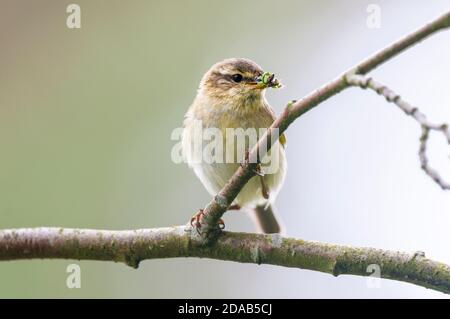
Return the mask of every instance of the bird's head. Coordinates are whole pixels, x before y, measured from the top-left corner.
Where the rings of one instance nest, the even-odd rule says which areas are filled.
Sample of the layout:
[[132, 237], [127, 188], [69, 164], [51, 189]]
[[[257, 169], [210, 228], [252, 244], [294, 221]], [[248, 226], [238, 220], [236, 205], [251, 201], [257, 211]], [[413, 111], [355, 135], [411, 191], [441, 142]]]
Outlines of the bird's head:
[[244, 100], [249, 101], [261, 98], [266, 88], [271, 87], [277, 88], [282, 86], [272, 73], [262, 71], [261, 67], [251, 60], [242, 58], [232, 58], [220, 62], [212, 66], [203, 77], [200, 84], [200, 92], [207, 95], [211, 98], [223, 99], [227, 101], [236, 102]]

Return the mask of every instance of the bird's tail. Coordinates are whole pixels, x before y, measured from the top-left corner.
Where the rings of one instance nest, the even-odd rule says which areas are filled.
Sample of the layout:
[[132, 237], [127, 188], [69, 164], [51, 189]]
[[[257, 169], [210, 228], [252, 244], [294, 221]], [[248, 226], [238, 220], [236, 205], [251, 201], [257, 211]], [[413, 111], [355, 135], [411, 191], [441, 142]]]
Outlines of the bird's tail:
[[254, 214], [253, 212], [254, 219], [259, 231], [267, 234], [276, 233], [281, 233], [282, 228], [274, 210], [273, 206], [271, 205], [265, 205], [257, 206], [254, 210]]

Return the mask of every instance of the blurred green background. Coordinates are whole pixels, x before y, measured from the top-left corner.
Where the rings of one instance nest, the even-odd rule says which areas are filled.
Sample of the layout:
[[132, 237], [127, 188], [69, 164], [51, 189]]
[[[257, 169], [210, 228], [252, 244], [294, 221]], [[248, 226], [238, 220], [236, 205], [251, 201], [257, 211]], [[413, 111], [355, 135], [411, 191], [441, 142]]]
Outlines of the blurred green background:
[[[77, 1], [81, 8], [82, 29], [66, 28], [67, 1], [0, 1], [0, 228], [51, 226], [114, 229], [142, 228], [183, 224], [209, 200], [209, 196], [187, 166], [174, 164], [170, 159], [172, 129], [180, 126], [203, 73], [214, 63], [228, 57], [248, 57], [280, 76], [287, 88], [267, 95], [278, 114], [287, 100], [300, 97], [344, 70], [370, 53], [448, 9], [448, 2], [392, 1], [140, 1]], [[243, 265], [211, 260], [178, 259], [145, 261], [137, 271], [120, 264], [81, 261], [82, 289], [67, 289], [66, 284], [66, 266], [74, 261], [21, 261], [0, 263], [0, 297], [239, 297], [338, 297], [441, 296], [410, 285], [383, 281], [383, 289], [368, 289], [363, 278], [333, 278], [328, 275], [269, 266]], [[342, 150], [348, 155], [356, 148], [356, 160], [366, 163], [372, 159], [360, 159], [367, 141], [353, 141], [349, 151], [333, 138], [324, 157], [337, 158], [335, 164], [320, 164], [324, 170], [312, 176], [308, 172], [323, 155], [321, 148], [331, 136], [343, 132], [340, 141], [354, 136], [354, 130], [338, 113], [362, 115], [361, 128], [375, 116], [382, 116], [383, 112], [374, 107], [358, 111], [350, 101], [360, 105], [379, 99], [359, 93], [358, 98], [351, 96], [337, 98], [339, 113], [326, 106], [298, 123], [302, 130], [288, 133], [288, 159], [290, 163], [290, 175], [279, 199], [279, 206], [291, 236], [384, 248], [416, 249], [408, 246], [415, 234], [406, 232], [402, 240], [397, 231], [401, 222], [381, 236], [370, 226], [359, 234], [360, 224], [375, 217], [357, 218], [353, 226], [345, 217], [357, 200], [354, 216], [361, 216], [361, 207], [374, 207], [363, 195], [339, 193], [339, 182], [326, 182], [336, 173], [336, 180], [359, 178], [361, 170], [339, 175], [349, 157], [340, 155]], [[435, 186], [422, 175], [415, 160], [416, 133], [411, 125], [402, 137], [413, 145], [405, 150], [416, 179], [436, 193]], [[368, 3], [380, 3], [383, 16], [382, 29], [370, 30], [366, 25]], [[246, 215], [226, 215], [227, 229], [254, 231]], [[328, 192], [336, 194], [329, 199], [335, 215], [329, 219], [330, 209], [312, 205], [308, 198], [321, 202]], [[291, 198], [301, 198], [305, 206], [298, 206]], [[434, 45], [434, 52], [441, 50], [442, 39]], [[399, 112], [393, 111], [399, 122], [406, 121]], [[375, 149], [378, 141], [375, 136], [368, 138]], [[309, 140], [307, 136], [322, 136], [323, 140]], [[430, 72], [434, 74], [441, 68], [438, 63]], [[362, 190], [369, 194], [377, 193], [363, 186]], [[380, 180], [378, 186], [391, 184]], [[349, 202], [339, 203], [347, 195]], [[441, 244], [436, 251], [448, 248]], [[369, 180], [379, 173], [370, 173]], [[400, 59], [399, 69], [405, 70]]]

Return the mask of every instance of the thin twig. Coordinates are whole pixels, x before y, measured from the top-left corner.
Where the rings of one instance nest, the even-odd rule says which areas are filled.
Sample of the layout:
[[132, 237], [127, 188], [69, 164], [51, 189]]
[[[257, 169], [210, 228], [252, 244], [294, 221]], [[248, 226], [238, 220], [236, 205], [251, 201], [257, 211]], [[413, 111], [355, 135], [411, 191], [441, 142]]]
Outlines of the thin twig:
[[[288, 104], [280, 116], [274, 122], [269, 129], [252, 149], [249, 155], [252, 158], [262, 157], [266, 154], [257, 153], [259, 149], [263, 149], [267, 152], [276, 141], [268, 138], [268, 132], [277, 128], [280, 136], [289, 126], [296, 119], [322, 102], [351, 86], [347, 79], [348, 75], [359, 74], [365, 74], [377, 67], [408, 48], [416, 44], [431, 35], [450, 26], [450, 11], [443, 15], [408, 35], [400, 39], [361, 62], [342, 75], [321, 87], [300, 100], [293, 103]], [[220, 219], [244, 186], [254, 175], [256, 163], [248, 163], [239, 168], [218, 194], [213, 198], [203, 211], [204, 217], [201, 224], [202, 232], [201, 240], [205, 242], [211, 242], [221, 232], [217, 225]]]
[[[202, 257], [250, 263], [261, 263], [315, 270], [335, 275], [346, 274], [366, 276], [370, 274], [367, 267], [378, 264], [381, 277], [408, 282], [440, 291], [450, 293], [450, 266], [427, 259], [420, 253], [410, 254], [366, 248], [359, 248], [311, 242], [274, 235], [267, 235], [221, 232], [218, 228], [217, 223], [239, 192], [254, 174], [256, 164], [249, 161], [242, 165], [224, 187], [205, 208], [201, 227], [203, 232], [200, 241], [196, 231], [189, 226], [125, 231], [112, 231], [79, 229], [45, 228], [0, 230], [0, 260], [10, 260], [40, 258], [56, 258], [90, 260], [108, 260], [122, 262], [136, 268], [141, 260], [155, 258]], [[289, 104], [250, 152], [249, 158], [266, 155], [258, 153], [258, 149], [268, 151], [275, 142], [268, 133], [277, 128], [281, 135], [294, 120], [332, 96], [353, 85], [348, 80], [350, 75], [365, 74], [396, 55], [434, 33], [450, 26], [450, 11], [442, 16], [363, 61], [349, 71], [298, 101]], [[431, 127], [425, 126], [421, 139], [426, 142]], [[421, 144], [421, 155], [426, 162], [426, 144]]]
[[354, 86], [357, 86], [363, 89], [370, 89], [382, 96], [389, 102], [396, 105], [406, 114], [410, 116], [421, 126], [422, 132], [420, 139], [419, 156], [421, 167], [425, 172], [429, 176], [444, 190], [450, 190], [450, 184], [444, 180], [436, 170], [430, 166], [426, 151], [429, 138], [429, 132], [433, 130], [443, 134], [449, 145], [450, 143], [450, 133], [448, 129], [448, 125], [445, 123], [436, 124], [429, 121], [424, 113], [423, 113], [417, 108], [404, 100], [396, 93], [392, 89], [370, 77], [354, 74], [353, 75], [349, 74], [347, 78], [348, 83]]

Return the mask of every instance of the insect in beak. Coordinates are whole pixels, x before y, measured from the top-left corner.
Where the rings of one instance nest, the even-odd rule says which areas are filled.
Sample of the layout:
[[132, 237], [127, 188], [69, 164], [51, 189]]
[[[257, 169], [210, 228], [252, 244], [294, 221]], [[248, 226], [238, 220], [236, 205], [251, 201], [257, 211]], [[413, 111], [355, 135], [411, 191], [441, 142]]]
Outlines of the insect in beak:
[[264, 89], [268, 87], [276, 88], [280, 88], [282, 86], [280, 82], [276, 79], [275, 80], [275, 76], [273, 73], [265, 72], [264, 73], [260, 75], [255, 78], [255, 82], [251, 82], [255, 89]]

